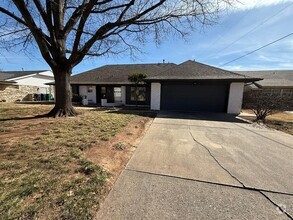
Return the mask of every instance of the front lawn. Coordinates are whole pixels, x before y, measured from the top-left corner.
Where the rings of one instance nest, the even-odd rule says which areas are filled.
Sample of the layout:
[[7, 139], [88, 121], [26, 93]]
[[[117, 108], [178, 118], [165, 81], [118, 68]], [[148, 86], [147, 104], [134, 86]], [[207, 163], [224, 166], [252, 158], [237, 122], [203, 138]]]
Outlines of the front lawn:
[[[289, 134], [293, 135], [293, 113], [285, 112], [280, 112], [276, 113], [267, 117], [266, 120], [265, 124], [269, 127], [274, 129], [282, 131]], [[253, 112], [250, 110], [242, 110], [243, 114], [244, 113], [252, 114], [252, 116], [239, 116], [252, 121], [257, 117], [253, 116]]]
[[[111, 184], [127, 161], [134, 149], [132, 142], [142, 134], [145, 125], [151, 118], [148, 112], [139, 116], [131, 113], [125, 114], [120, 112], [101, 110], [78, 110], [81, 114], [74, 118], [34, 118], [36, 114], [46, 113], [53, 106], [32, 105], [0, 104], [0, 173], [1, 177], [0, 184], [0, 213], [1, 219], [91, 219], [98, 208], [100, 203], [108, 191]], [[123, 148], [115, 149], [116, 144], [120, 144]], [[118, 161], [111, 161], [114, 157]]]

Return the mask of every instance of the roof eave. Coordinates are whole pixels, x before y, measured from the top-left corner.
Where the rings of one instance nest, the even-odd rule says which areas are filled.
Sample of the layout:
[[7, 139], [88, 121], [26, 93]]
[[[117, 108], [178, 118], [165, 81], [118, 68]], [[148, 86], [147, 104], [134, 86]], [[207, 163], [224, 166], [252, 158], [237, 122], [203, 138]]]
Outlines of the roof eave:
[[0, 84], [4, 85], [2, 84], [7, 85], [12, 85], [17, 83], [18, 82], [10, 81], [6, 81], [0, 80]]
[[[85, 81], [83, 82], [73, 81], [69, 83], [72, 85], [133, 85], [136, 83], [130, 82], [95, 82]], [[55, 85], [55, 82], [48, 82], [50, 83], [46, 83], [46, 85]]]
[[136, 83], [128, 82], [129, 81], [122, 82], [124, 81], [120, 82], [89, 82], [91, 81], [85, 82], [87, 81], [83, 82], [72, 81], [71, 83], [70, 81], [70, 84], [81, 85], [131, 85]]
[[166, 81], [170, 82], [173, 81], [182, 81], [180, 82], [189, 81], [219, 81], [236, 82], [254, 82], [262, 80], [262, 78], [231, 78], [211, 79], [195, 79], [197, 78], [191, 79], [178, 78], [176, 79], [157, 79], [153, 78], [151, 79], [145, 79], [146, 82], [162, 82]]

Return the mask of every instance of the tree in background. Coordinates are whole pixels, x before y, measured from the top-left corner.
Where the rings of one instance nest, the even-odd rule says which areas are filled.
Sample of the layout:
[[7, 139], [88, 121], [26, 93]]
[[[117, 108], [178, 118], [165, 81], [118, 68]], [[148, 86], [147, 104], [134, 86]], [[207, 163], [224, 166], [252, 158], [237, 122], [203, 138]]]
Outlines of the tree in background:
[[165, 36], [173, 34], [183, 37], [190, 31], [195, 29], [199, 25], [203, 26], [212, 24], [217, 20], [219, 12], [237, 0], [128, 0], [122, 1], [116, 0], [8, 0], [0, 2], [0, 41], [1, 47], [10, 51], [20, 47], [26, 51], [32, 46], [38, 48], [43, 58], [51, 68], [55, 78], [55, 106], [47, 115], [56, 117], [67, 116], [73, 116], [77, 114], [72, 106], [70, 88], [70, 78], [73, 68], [77, 65], [87, 56], [102, 56], [112, 54], [114, 55], [128, 51], [132, 54], [137, 51], [142, 51], [135, 43], [145, 43], [150, 36], [157, 44]]
[[148, 76], [144, 73], [131, 73], [133, 74], [129, 74], [128, 79], [129, 81], [134, 83], [135, 85], [135, 97], [136, 107], [138, 104], [139, 91], [138, 88], [139, 84], [143, 83], [145, 78]]

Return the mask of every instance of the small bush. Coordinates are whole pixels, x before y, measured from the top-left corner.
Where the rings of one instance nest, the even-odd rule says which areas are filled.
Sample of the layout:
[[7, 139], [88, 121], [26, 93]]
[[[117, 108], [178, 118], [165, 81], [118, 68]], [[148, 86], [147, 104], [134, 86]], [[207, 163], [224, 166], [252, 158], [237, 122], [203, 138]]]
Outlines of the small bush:
[[254, 113], [256, 116], [256, 122], [265, 122], [267, 116], [271, 115], [277, 112], [282, 110], [286, 102], [283, 99], [280, 95], [276, 94], [264, 94], [263, 95], [262, 90], [252, 90], [254, 91], [249, 91], [245, 93], [243, 103], [243, 107], [248, 109], [252, 109]]

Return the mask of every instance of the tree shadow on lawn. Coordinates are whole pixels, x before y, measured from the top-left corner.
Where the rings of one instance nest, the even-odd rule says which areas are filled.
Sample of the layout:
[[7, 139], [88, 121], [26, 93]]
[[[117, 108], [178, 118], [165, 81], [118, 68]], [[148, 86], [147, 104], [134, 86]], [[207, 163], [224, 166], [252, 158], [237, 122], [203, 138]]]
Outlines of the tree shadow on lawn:
[[49, 118], [47, 114], [43, 114], [43, 115], [30, 116], [24, 117], [16, 117], [6, 118], [0, 119], [0, 121], [22, 121], [36, 119], [45, 118]]
[[104, 113], [113, 114], [129, 114], [139, 116], [147, 117], [151, 118], [155, 118], [157, 116], [157, 112], [155, 111], [150, 110], [145, 108], [116, 108], [110, 107], [112, 108], [100, 108], [89, 110], [92, 111], [107, 111]]

